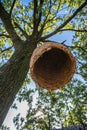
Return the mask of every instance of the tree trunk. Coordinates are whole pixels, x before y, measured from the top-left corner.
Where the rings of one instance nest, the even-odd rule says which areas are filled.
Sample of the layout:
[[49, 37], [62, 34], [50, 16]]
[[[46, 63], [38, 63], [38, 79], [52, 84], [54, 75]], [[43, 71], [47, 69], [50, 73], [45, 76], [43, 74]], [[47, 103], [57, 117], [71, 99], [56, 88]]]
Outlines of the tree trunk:
[[31, 55], [36, 46], [35, 44], [31, 43], [32, 44], [25, 43], [23, 47], [19, 50], [14, 52], [14, 53], [10, 59], [9, 59], [7, 63], [3, 65], [0, 69], [0, 126], [1, 126], [6, 116], [8, 111], [14, 100], [17, 93], [21, 87], [24, 81], [26, 76], [29, 69], [29, 63]]

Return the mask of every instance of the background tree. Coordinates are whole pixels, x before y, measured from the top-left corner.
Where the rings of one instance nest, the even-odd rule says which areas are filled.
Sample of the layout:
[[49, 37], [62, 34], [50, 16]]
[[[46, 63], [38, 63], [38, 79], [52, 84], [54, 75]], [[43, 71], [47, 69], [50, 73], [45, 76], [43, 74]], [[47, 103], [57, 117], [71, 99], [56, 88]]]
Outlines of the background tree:
[[[1, 51], [0, 55], [1, 59], [0, 78], [0, 126], [4, 120], [7, 113], [15, 98], [15, 97], [19, 90], [22, 86], [27, 75], [29, 68], [29, 64], [30, 58], [34, 49], [38, 46], [37, 45], [45, 41], [46, 41], [52, 36], [58, 33], [60, 33], [66, 31], [74, 31], [76, 35], [75, 36], [73, 40], [73, 44], [70, 48], [75, 56], [77, 60], [77, 63], [79, 63], [77, 67], [78, 71], [77, 70], [77, 75], [81, 75], [81, 79], [83, 76], [84, 83], [84, 85], [80, 81], [80, 85], [78, 86], [78, 82], [73, 83], [72, 87], [73, 86], [77, 87], [81, 86], [83, 85], [84, 91], [85, 94], [87, 82], [84, 79], [86, 79], [87, 73], [87, 68], [86, 66], [87, 62], [86, 60], [87, 56], [87, 52], [86, 48], [87, 48], [86, 42], [87, 36], [87, 28], [86, 30], [87, 24], [86, 16], [87, 8], [87, 0], [81, 1], [80, 0], [71, 2], [70, 0], [63, 1], [51, 0], [46, 1], [44, 0], [31, 0], [27, 5], [23, 5], [21, 1], [12, 0], [14, 1], [2, 0], [4, 1], [0, 1], [0, 43]], [[69, 116], [76, 107], [75, 104], [75, 100], [72, 100], [74, 106], [73, 110], [70, 110], [69, 105], [67, 108], [69, 112]], [[65, 15], [61, 14], [61, 10], [62, 10], [62, 12], [66, 11], [69, 12]], [[77, 104], [81, 107], [81, 111], [85, 107], [79, 104]], [[64, 124], [64, 120], [61, 119], [62, 117], [60, 117], [61, 121], [62, 125]], [[58, 108], [57, 113], [59, 110], [59, 112], [61, 116], [61, 112]], [[84, 124], [85, 117], [83, 121], [83, 119], [81, 120]], [[85, 103], [86, 99], [84, 96], [84, 101]], [[63, 101], [63, 98], [61, 98], [61, 101]], [[65, 118], [63, 115], [62, 113], [63, 119], [64, 118]], [[60, 106], [62, 107], [64, 103]], [[71, 119], [73, 116], [72, 114]], [[49, 116], [49, 111], [48, 114]]]

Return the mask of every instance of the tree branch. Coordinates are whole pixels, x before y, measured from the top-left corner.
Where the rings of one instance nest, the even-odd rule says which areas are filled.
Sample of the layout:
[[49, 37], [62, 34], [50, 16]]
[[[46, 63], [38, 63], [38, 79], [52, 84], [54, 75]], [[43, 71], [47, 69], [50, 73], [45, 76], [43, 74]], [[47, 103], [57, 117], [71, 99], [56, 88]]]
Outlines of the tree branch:
[[0, 37], [3, 37], [10, 38], [10, 36], [6, 34], [0, 34]]
[[62, 29], [58, 31], [73, 31], [78, 32], [82, 32], [86, 33], [87, 31], [87, 30], [84, 29], [84, 30], [77, 29], [79, 30], [75, 29]]
[[17, 34], [16, 33], [12, 24], [10, 16], [4, 8], [2, 4], [1, 3], [0, 1], [0, 17], [5, 27], [5, 28], [9, 35], [14, 45], [15, 49], [17, 49], [17, 45], [18, 47], [21, 42], [18, 41], [22, 41], [21, 40]]
[[39, 14], [37, 24], [37, 28], [39, 25], [41, 20], [42, 12], [42, 7], [44, 0], [40, 0], [40, 4], [39, 11], [38, 10]]
[[9, 50], [13, 47], [13, 45], [3, 50], [1, 50], [1, 54], [2, 53]]
[[34, 0], [34, 7], [33, 20], [33, 25], [34, 27], [33, 32], [34, 34], [37, 30], [37, 21], [38, 9], [37, 11], [38, 1], [36, 0]]
[[14, 0], [11, 7], [10, 12], [10, 18], [15, 4], [16, 2], [16, 0]]
[[73, 13], [73, 15], [72, 15], [62, 24], [55, 30], [51, 33], [41, 38], [42, 39], [46, 39], [54, 35], [58, 32], [61, 30], [59, 29], [61, 29], [69, 23], [81, 10], [83, 8], [87, 5], [87, 0]]
[[41, 21], [42, 13], [42, 8], [44, 0], [40, 0], [40, 3], [38, 3], [38, 0], [34, 0], [34, 8], [33, 21], [34, 28], [33, 33], [37, 33], [38, 31], [38, 27]]
[[29, 38], [28, 34], [17, 24], [19, 23], [14, 22], [15, 26], [20, 30], [27, 40]]
[[52, 7], [51, 4], [51, 0], [50, 1], [50, 5], [48, 13], [45, 17], [44, 21], [39, 32], [42, 36], [43, 30], [44, 28], [46, 23], [48, 22], [47, 19], [50, 13]]
[[72, 46], [64, 45], [66, 46], [73, 49], [77, 48], [80, 49], [87, 54], [87, 50], [86, 50], [83, 48], [79, 46]]

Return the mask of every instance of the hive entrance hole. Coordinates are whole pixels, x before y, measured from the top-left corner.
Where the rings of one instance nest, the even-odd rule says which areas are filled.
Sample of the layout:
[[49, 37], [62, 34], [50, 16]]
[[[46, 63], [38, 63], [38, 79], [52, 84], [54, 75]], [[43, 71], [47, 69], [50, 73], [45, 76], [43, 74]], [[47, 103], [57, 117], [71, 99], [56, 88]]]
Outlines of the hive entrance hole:
[[65, 76], [65, 73], [68, 72], [69, 72], [69, 68], [71, 67], [71, 64], [68, 54], [67, 54], [63, 51], [57, 48], [52, 48], [52, 49], [43, 53], [36, 62], [34, 66], [34, 72], [37, 77], [37, 79], [39, 79], [43, 81], [43, 79], [51, 82], [54, 81], [52, 82], [56, 82], [61, 79], [61, 77]]

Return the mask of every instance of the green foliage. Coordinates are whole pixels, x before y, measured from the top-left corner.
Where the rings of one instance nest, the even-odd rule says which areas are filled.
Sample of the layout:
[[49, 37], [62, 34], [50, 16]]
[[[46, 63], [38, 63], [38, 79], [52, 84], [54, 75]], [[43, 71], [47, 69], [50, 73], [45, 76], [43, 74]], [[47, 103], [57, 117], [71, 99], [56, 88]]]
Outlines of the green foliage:
[[[36, 89], [33, 93], [38, 92], [37, 102], [36, 103], [33, 108], [33, 106], [32, 104], [33, 96], [32, 99], [32, 100], [27, 100], [27, 96], [26, 99], [28, 103], [29, 107], [26, 117], [26, 121], [24, 125], [21, 129], [27, 130], [30, 129], [40, 129], [38, 130], [47, 129], [45, 130], [56, 128], [59, 126], [68, 126], [78, 124], [85, 124], [87, 119], [87, 99], [87, 90], [85, 84], [84, 84], [80, 81], [73, 80], [69, 85], [65, 87], [61, 90], [49, 92], [45, 90], [41, 89]], [[31, 99], [31, 97], [28, 96], [29, 99]], [[30, 94], [32, 95], [32, 92]], [[23, 95], [22, 99], [24, 97]], [[38, 114], [39, 112], [39, 116]]]

